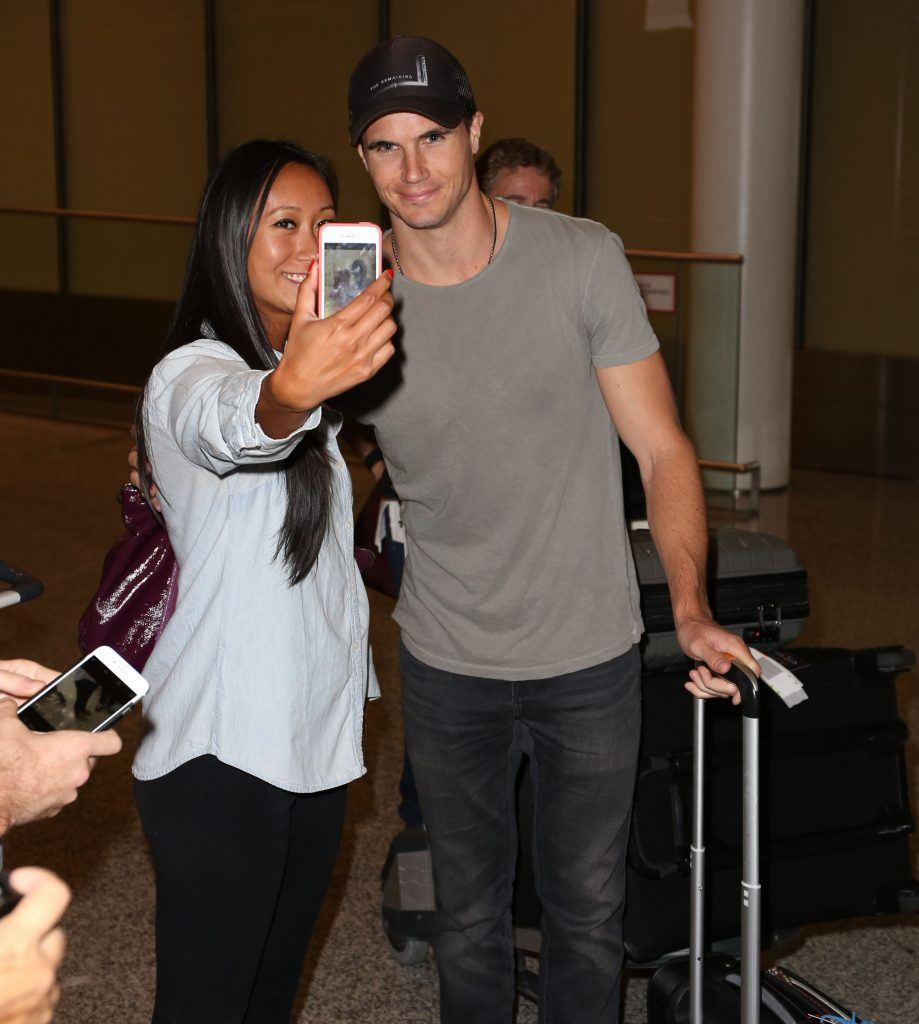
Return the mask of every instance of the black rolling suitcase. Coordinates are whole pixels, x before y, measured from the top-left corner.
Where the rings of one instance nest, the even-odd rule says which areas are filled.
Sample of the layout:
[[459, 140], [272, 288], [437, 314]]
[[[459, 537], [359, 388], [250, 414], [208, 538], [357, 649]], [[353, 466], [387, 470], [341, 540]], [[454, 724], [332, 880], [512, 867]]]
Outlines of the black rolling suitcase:
[[[809, 611], [807, 575], [795, 552], [780, 538], [764, 533], [723, 528], [710, 528], [707, 574], [708, 597], [716, 622], [764, 651], [791, 643], [800, 634]], [[665, 571], [647, 526], [646, 500], [637, 461], [630, 451], [619, 442], [626, 519], [634, 524], [629, 534], [639, 587], [645, 631], [641, 644], [643, 667], [648, 672], [674, 667], [683, 667], [689, 662], [676, 641], [672, 609]]]
[[[749, 644], [768, 651], [791, 642], [800, 634], [809, 611], [807, 574], [794, 552], [783, 540], [770, 534], [722, 528], [709, 529], [709, 555], [707, 569], [708, 598], [716, 621]], [[629, 533], [640, 593], [641, 608], [645, 631], [641, 644], [643, 668], [647, 672], [687, 666], [688, 660], [677, 642], [671, 602], [665, 571], [649, 530], [645, 528], [633, 528]]]
[[[919, 910], [919, 888], [913, 878], [909, 841], [914, 828], [906, 765], [907, 728], [897, 713], [896, 678], [916, 661], [913, 652], [899, 646], [856, 651], [842, 648], [798, 648], [773, 655], [788, 663], [803, 684], [809, 699], [790, 709], [777, 699], [763, 701], [761, 724], [765, 741], [761, 802], [762, 859], [767, 888], [762, 909], [766, 940], [807, 924], [871, 915]], [[647, 674], [643, 680], [643, 734], [630, 839], [624, 931], [627, 957], [634, 963], [650, 963], [684, 946], [689, 926], [688, 911], [693, 750], [692, 726], [686, 714], [682, 674]], [[708, 928], [712, 943], [730, 942], [738, 933], [733, 898], [741, 876], [741, 740], [738, 716], [728, 702], [717, 701], [708, 710]]]
[[[764, 701], [761, 724], [766, 741], [761, 831], [766, 891], [762, 910], [766, 940], [810, 923], [878, 914], [919, 911], [919, 888], [911, 876], [910, 838], [914, 825], [909, 805], [905, 758], [906, 727], [897, 715], [896, 678], [915, 663], [914, 653], [899, 646], [868, 649], [800, 648], [776, 653], [802, 680], [810, 699], [789, 710], [778, 700]], [[624, 939], [627, 963], [648, 966], [686, 947], [689, 919], [693, 731], [681, 672], [644, 674], [642, 741], [628, 857]], [[716, 701], [708, 707], [711, 770], [706, 783], [709, 795], [708, 932], [712, 944], [733, 947], [738, 932], [734, 896], [741, 881], [741, 721], [727, 701]], [[405, 965], [425, 960], [434, 917], [433, 883], [426, 834], [422, 828], [402, 831], [393, 840], [383, 871], [382, 923], [394, 956]], [[518, 827], [521, 843], [515, 891], [515, 923], [519, 949], [538, 952], [541, 910], [536, 893], [531, 851], [532, 801], [529, 776], [523, 773], [518, 802]]]
[[704, 770], [703, 763], [705, 700], [694, 700], [694, 749], [690, 935], [689, 957], [667, 962], [654, 973], [648, 986], [648, 1024], [786, 1024], [800, 1024], [824, 1020], [858, 1022], [858, 1018], [805, 981], [779, 967], [763, 973], [760, 968], [761, 887], [759, 872], [759, 712], [761, 699], [758, 681], [750, 672], [735, 663], [728, 676], [740, 688], [743, 737], [743, 875], [738, 891], [741, 921], [741, 957], [703, 957], [706, 852], [703, 837]]

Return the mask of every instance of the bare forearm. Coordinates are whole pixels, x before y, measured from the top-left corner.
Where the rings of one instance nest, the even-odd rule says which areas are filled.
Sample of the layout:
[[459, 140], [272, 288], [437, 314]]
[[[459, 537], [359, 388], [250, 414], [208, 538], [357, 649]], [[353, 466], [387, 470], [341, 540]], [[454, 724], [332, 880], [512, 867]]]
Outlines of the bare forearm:
[[667, 575], [676, 627], [688, 619], [711, 616], [706, 589], [706, 566], [708, 550], [707, 524], [703, 493], [694, 450], [688, 439], [675, 440], [657, 454], [643, 475], [647, 501], [649, 525]]
[[668, 578], [679, 645], [689, 658], [706, 664], [698, 669], [689, 690], [696, 696], [730, 695], [738, 701], [735, 685], [725, 680], [712, 677], [711, 673], [727, 672], [732, 657], [754, 666], [756, 662], [740, 638], [722, 629], [712, 619], [706, 592], [707, 526], [702, 490], [694, 448], [680, 427], [661, 354], [657, 353], [636, 363], [597, 369], [597, 378], [610, 415], [621, 436], [638, 461], [647, 497], [649, 523]]

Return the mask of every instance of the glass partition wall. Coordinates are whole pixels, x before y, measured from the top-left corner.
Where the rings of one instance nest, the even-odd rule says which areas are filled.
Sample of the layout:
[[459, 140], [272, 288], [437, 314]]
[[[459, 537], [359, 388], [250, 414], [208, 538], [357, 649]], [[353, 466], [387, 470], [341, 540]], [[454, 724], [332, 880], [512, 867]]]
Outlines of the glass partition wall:
[[[699, 254], [637, 250], [626, 250], [670, 375], [680, 417], [698, 449], [704, 481], [713, 498], [720, 492], [734, 492], [742, 468], [735, 463], [741, 257], [731, 254]], [[129, 416], [138, 387], [104, 376], [92, 377], [79, 373], [46, 373], [0, 367], [0, 408], [105, 423], [124, 422]], [[32, 223], [39, 238], [48, 234], [49, 224], [89, 224], [96, 228], [131, 226], [134, 246], [154, 248], [157, 240], [173, 236], [157, 253], [166, 275], [179, 280], [191, 229], [191, 217], [35, 208], [13, 213], [10, 207], [0, 207], [0, 241], [8, 224]]]
[[[668, 367], [681, 420], [697, 448], [709, 506], [741, 513], [746, 508], [755, 513], [758, 503], [759, 467], [754, 463], [740, 465], [736, 460], [740, 304], [742, 258], [735, 254], [679, 253], [626, 250]], [[750, 495], [746, 502], [740, 501], [742, 491]]]

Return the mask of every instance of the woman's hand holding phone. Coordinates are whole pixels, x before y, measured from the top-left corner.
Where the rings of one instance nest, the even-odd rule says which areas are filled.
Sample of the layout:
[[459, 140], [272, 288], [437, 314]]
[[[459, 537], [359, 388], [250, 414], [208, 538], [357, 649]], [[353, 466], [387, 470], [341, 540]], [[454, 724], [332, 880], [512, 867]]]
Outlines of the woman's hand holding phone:
[[286, 347], [279, 366], [264, 379], [255, 417], [268, 436], [285, 437], [302, 424], [312, 411], [324, 401], [370, 379], [396, 352], [391, 340], [397, 328], [392, 316], [393, 300], [390, 292], [392, 272], [386, 271], [346, 306], [327, 319], [319, 320], [315, 312], [318, 281], [318, 261], [314, 261], [300, 288]]

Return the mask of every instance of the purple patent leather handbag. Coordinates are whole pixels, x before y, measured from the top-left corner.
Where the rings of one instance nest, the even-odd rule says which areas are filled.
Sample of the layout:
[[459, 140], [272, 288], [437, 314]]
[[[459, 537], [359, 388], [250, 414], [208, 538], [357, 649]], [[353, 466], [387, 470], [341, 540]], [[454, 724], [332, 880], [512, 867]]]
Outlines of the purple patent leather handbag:
[[104, 644], [114, 649], [137, 670], [142, 670], [158, 637], [174, 611], [178, 587], [178, 566], [165, 528], [159, 523], [138, 489], [129, 484], [122, 486], [119, 497], [126, 531], [115, 543], [105, 557], [99, 588], [79, 621], [79, 644], [85, 654]]
[[[105, 557], [100, 584], [96, 593], [80, 619], [78, 641], [82, 652], [88, 653], [101, 645], [112, 647], [138, 671], [142, 670], [159, 636], [175, 609], [178, 586], [178, 566], [165, 528], [159, 523], [139, 490], [127, 483], [121, 489], [119, 497], [126, 531], [115, 543]], [[374, 552], [355, 546], [354, 554], [360, 573], [366, 572], [375, 562]]]

